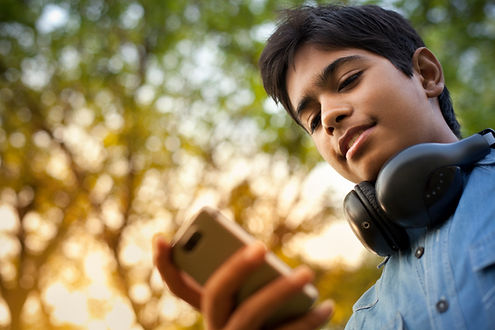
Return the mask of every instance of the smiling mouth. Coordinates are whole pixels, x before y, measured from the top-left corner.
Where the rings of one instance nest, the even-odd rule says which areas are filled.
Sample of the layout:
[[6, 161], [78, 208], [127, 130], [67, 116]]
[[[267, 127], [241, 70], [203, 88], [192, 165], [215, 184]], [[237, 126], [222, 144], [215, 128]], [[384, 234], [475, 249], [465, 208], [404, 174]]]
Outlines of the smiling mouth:
[[352, 128], [346, 132], [344, 136], [342, 137], [340, 142], [339, 142], [342, 155], [346, 158], [353, 157], [351, 156], [357, 151], [352, 149], [359, 148], [359, 144], [361, 144], [361, 140], [365, 139], [367, 134], [362, 135], [364, 133], [374, 126], [374, 124], [369, 125], [364, 125]]
[[347, 148], [348, 150], [352, 147], [359, 137], [364, 131], [364, 129], [362, 129], [356, 133], [351, 139], [348, 143]]

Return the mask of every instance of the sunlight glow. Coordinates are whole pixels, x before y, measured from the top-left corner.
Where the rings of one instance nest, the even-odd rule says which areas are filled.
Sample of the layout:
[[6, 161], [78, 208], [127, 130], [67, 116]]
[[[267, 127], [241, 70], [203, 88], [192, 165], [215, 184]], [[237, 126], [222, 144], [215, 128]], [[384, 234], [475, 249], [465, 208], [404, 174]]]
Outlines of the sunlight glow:
[[113, 199], [109, 199], [102, 205], [102, 214], [104, 222], [108, 227], [115, 230], [119, 228], [123, 225], [124, 220], [117, 200]]
[[120, 17], [120, 22], [122, 26], [123, 27], [127, 29], [132, 29], [136, 27], [143, 16], [144, 14], [144, 10], [142, 6], [138, 3], [134, 2], [132, 2]]
[[40, 302], [39, 297], [37, 294], [31, 293], [27, 299], [24, 306], [23, 311], [23, 313], [25, 313], [24, 317], [27, 318], [32, 319], [36, 317], [41, 310], [41, 306]]
[[165, 321], [171, 321], [173, 320], [185, 327], [190, 326], [197, 320], [198, 314], [192, 307], [183, 301], [179, 299], [169, 295], [163, 295], [160, 301], [160, 314], [161, 318]]
[[151, 291], [148, 285], [143, 283], [137, 283], [132, 286], [129, 293], [132, 300], [138, 303], [146, 303], [151, 297]]
[[162, 315], [167, 319], [172, 320], [178, 318], [180, 311], [180, 307], [178, 303], [177, 304], [178, 300], [170, 296], [164, 296], [161, 301], [161, 315]]
[[25, 231], [32, 232], [36, 231], [40, 229], [42, 220], [40, 215], [36, 212], [29, 212], [24, 216], [23, 221], [23, 226]]
[[88, 253], [88, 254], [84, 260], [84, 270], [89, 279], [90, 279], [94, 282], [99, 283], [106, 283], [108, 274], [108, 263], [106, 255], [103, 252], [95, 250]]
[[10, 324], [10, 314], [6, 305], [4, 301], [2, 300], [0, 300], [0, 326], [5, 326]]
[[88, 325], [88, 329], [95, 330], [107, 330], [108, 328], [104, 320], [98, 319], [93, 319], [89, 321]]
[[153, 86], [149, 85], [143, 85], [137, 90], [135, 95], [136, 101], [139, 104], [143, 106], [148, 105], [149, 105], [154, 101], [155, 97], [155, 89]]
[[125, 329], [131, 329], [134, 322], [134, 313], [128, 305], [121, 301], [117, 301], [114, 305], [112, 309], [107, 315], [105, 319], [106, 323], [110, 329], [116, 329], [114, 330]]
[[22, 76], [21, 78], [24, 83], [30, 87], [37, 90], [41, 90], [50, 80], [55, 70], [53, 65], [49, 64], [49, 61], [42, 55], [38, 54], [37, 56], [30, 58], [25, 58], [22, 62]]
[[110, 300], [112, 297], [112, 293], [106, 283], [91, 283], [87, 289], [87, 293], [89, 298], [103, 301], [106, 300]]
[[67, 264], [61, 269], [60, 274], [60, 280], [61, 280], [65, 283], [74, 283], [77, 279], [79, 275], [79, 271], [80, 271], [75, 265]]
[[65, 292], [63, 297], [60, 298], [64, 301], [64, 304], [58, 304], [53, 314], [54, 319], [58, 321], [63, 322], [71, 323], [77, 325], [81, 325], [85, 324], [89, 320], [89, 316], [87, 302], [83, 293], [79, 291], [73, 292]]
[[128, 266], [132, 266], [135, 265], [141, 261], [144, 255], [143, 250], [138, 246], [134, 244], [129, 244], [124, 246], [119, 255], [124, 265]]
[[[56, 278], [52, 279], [43, 290], [42, 296], [43, 302], [50, 311], [51, 320], [54, 324], [62, 326], [66, 325], [80, 327], [86, 329], [135, 329], [135, 317], [129, 302], [121, 296], [121, 293], [112, 286], [112, 280], [109, 275], [113, 272], [111, 260], [104, 249], [87, 240], [91, 238], [78, 235], [79, 239], [68, 240], [64, 245], [66, 254], [72, 255], [71, 259], [79, 259], [82, 264], [83, 277], [78, 277], [78, 269], [63, 268]], [[151, 296], [150, 289], [134, 286], [131, 293], [139, 300], [148, 300]]]
[[17, 274], [17, 271], [15, 266], [11, 263], [2, 262], [0, 269], [0, 275], [6, 283], [14, 280]]
[[3, 204], [4, 205], [0, 205], [0, 231], [12, 233], [16, 233], [19, 228], [19, 224], [18, 217], [13, 207], [12, 206]]
[[60, 150], [52, 150], [50, 154], [50, 158], [46, 167], [46, 172], [51, 176], [56, 179], [61, 180], [66, 180], [69, 176], [69, 169], [68, 160], [65, 154]]
[[69, 291], [62, 283], [57, 282], [47, 288], [44, 294], [45, 301], [52, 306], [53, 310], [52, 316], [54, 324], [60, 324], [69, 323], [82, 326], [89, 320], [89, 315], [87, 301], [84, 295], [81, 291]]
[[[3, 233], [0, 232], [0, 260], [3, 260], [16, 255], [18, 254], [21, 248], [19, 243], [18, 241], [14, 236]], [[4, 271], [3, 267], [0, 267], [0, 274], [4, 274], [5, 269]]]
[[[86, 169], [98, 171], [106, 157], [106, 151], [102, 143], [98, 137], [85, 131], [86, 130], [77, 124], [68, 124], [63, 130], [63, 141], [77, 154], [76, 160], [78, 165]], [[80, 142], [84, 140], [84, 144]]]
[[39, 31], [43, 33], [50, 33], [56, 29], [61, 27], [67, 23], [69, 18], [69, 14], [67, 10], [60, 6], [53, 4], [47, 4], [43, 9], [42, 13], [37, 22], [36, 25]]
[[301, 242], [302, 253], [307, 260], [327, 267], [333, 262], [339, 262], [350, 267], [357, 267], [362, 261], [364, 249], [352, 232], [346, 221], [338, 221], [328, 226], [321, 235], [314, 237], [309, 237]]

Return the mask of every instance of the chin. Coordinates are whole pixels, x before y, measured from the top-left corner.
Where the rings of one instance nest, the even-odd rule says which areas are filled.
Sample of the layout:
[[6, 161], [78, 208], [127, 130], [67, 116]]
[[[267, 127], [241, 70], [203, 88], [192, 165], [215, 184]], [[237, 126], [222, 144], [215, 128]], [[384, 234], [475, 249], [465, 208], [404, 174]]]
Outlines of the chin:
[[358, 182], [366, 181], [375, 182], [378, 176], [381, 166], [380, 167], [376, 167], [375, 165], [375, 167], [364, 169], [359, 176]]
[[[357, 184], [363, 181], [368, 181], [372, 182], [376, 181], [377, 177], [382, 166], [386, 162], [382, 161], [382, 157], [377, 157], [376, 155], [372, 158], [375, 158], [374, 161], [368, 162], [363, 162], [360, 164], [354, 164], [357, 165], [362, 165], [360, 166], [351, 166], [347, 168], [341, 167], [334, 167], [341, 176], [350, 181]], [[333, 163], [328, 163], [331, 165]], [[375, 159], [378, 158], [378, 160]]]

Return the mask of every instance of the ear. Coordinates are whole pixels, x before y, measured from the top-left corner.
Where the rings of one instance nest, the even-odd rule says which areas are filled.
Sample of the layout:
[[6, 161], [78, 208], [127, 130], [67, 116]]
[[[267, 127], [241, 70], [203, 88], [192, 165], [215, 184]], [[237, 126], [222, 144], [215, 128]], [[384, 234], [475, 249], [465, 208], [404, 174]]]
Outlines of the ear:
[[427, 96], [431, 98], [439, 96], [442, 92], [444, 88], [444, 78], [442, 68], [440, 63], [433, 53], [429, 49], [422, 47], [417, 49], [413, 55], [412, 62], [414, 71], [418, 74], [419, 77]]

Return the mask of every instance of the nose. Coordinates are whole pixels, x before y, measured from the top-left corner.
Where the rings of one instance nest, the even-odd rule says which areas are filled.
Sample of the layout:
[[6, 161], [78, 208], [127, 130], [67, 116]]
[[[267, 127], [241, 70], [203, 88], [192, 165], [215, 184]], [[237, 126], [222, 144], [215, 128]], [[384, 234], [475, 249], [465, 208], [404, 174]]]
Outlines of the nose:
[[322, 125], [326, 131], [328, 135], [333, 135], [334, 130], [340, 126], [344, 120], [352, 114], [353, 110], [352, 106], [348, 104], [343, 103], [337, 104], [328, 100], [324, 100], [321, 103], [321, 115]]

